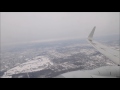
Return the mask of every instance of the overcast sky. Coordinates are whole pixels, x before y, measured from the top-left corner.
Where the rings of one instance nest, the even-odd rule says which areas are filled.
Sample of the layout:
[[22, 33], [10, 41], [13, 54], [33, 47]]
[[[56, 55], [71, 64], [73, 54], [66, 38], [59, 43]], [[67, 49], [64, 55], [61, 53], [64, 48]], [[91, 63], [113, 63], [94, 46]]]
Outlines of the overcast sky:
[[1, 41], [2, 45], [13, 43], [23, 42], [38, 41], [38, 40], [40, 41], [52, 39], [75, 38], [86, 38], [91, 31], [94, 26], [96, 26], [95, 36], [99, 36], [117, 34], [119, 33], [119, 12], [2, 12], [1, 15]]

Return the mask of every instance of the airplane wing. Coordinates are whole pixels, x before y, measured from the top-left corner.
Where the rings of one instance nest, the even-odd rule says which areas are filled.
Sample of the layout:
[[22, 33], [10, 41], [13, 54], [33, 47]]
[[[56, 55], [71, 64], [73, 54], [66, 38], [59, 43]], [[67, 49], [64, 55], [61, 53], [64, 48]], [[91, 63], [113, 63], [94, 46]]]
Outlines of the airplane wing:
[[88, 37], [87, 41], [96, 49], [104, 55], [115, 63], [115, 64], [120, 65], [120, 56], [119, 58], [120, 52], [119, 51], [112, 49], [106, 46], [95, 41], [93, 41], [93, 38], [92, 40], [94, 32], [96, 27], [95, 26]]
[[120, 55], [119, 51], [115, 50], [114, 50], [110, 48], [95, 41], [93, 41], [93, 35], [96, 27], [94, 27], [87, 39], [90, 44], [96, 49], [111, 60], [116, 64], [119, 66], [108, 66], [102, 67], [92, 70], [85, 70], [81, 71], [81, 70], [69, 72], [67, 73], [65, 73], [55, 77], [56, 78], [115, 78], [120, 77], [120, 62], [119, 57], [120, 59], [119, 55]]

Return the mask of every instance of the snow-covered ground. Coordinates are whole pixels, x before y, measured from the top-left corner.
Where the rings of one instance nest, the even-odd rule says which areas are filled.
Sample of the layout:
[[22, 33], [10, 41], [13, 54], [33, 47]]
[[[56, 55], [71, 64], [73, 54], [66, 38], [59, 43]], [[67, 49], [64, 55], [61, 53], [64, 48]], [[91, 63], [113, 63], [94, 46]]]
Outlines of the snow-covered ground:
[[2, 77], [2, 78], [6, 78], [11, 77], [11, 75], [20, 73], [24, 73], [38, 71], [42, 70], [46, 68], [50, 65], [54, 65], [53, 64], [49, 59], [49, 58], [42, 56], [38, 56], [34, 58], [33, 59], [28, 61], [28, 62], [18, 65], [18, 66], [11, 69], [6, 72], [5, 73]]
[[[81, 68], [86, 70], [91, 69], [97, 68], [103, 66], [115, 65], [110, 61], [110, 60], [103, 55], [101, 54], [89, 44], [87, 43], [76, 43], [65, 45], [65, 46], [60, 44], [54, 45], [54, 43], [53, 42], [53, 46], [49, 46], [49, 43], [47, 47], [42, 48], [37, 46], [33, 46], [32, 48], [29, 48], [21, 50], [21, 49], [17, 51], [10, 51], [6, 52], [2, 52], [1, 57], [2, 55], [2, 61], [1, 59], [2, 66], [1, 71], [6, 71], [2, 77], [3, 78], [10, 78], [15, 76], [13, 75], [18, 75], [18, 76], [19, 77], [24, 77], [19, 75], [24, 74], [25, 72], [25, 76], [27, 74], [31, 74], [32, 76], [31, 72], [35, 72], [34, 73], [38, 72], [44, 72], [46, 73], [42, 76], [49, 76], [49, 72], [52, 77], [52, 73], [54, 76], [54, 72], [58, 72], [67, 70], [69, 71], [72, 69], [76, 69]], [[119, 45], [117, 44], [110, 45], [113, 43], [108, 43], [106, 45], [110, 47], [119, 51]], [[40, 77], [41, 77], [41, 73], [40, 73]], [[48, 68], [48, 72], [47, 70]], [[64, 42], [63, 43], [64, 45]], [[45, 70], [47, 71], [44, 71]]]
[[85, 54], [88, 55], [92, 54], [96, 52], [94, 49], [81, 49], [80, 52]]

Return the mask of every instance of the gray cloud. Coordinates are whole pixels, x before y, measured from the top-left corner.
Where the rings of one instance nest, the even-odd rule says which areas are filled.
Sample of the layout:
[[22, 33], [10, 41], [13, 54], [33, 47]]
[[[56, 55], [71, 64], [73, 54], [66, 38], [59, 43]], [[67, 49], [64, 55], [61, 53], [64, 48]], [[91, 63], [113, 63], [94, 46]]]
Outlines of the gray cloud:
[[56, 39], [67, 38], [77, 38], [75, 37], [82, 38], [86, 38], [94, 26], [98, 27], [96, 29], [95, 35], [97, 36], [108, 35], [108, 34], [110, 35], [114, 34], [119, 33], [119, 13], [117, 12], [2, 12], [1, 15], [1, 42], [3, 45], [5, 44], [21, 42], [26, 42], [40, 40]]

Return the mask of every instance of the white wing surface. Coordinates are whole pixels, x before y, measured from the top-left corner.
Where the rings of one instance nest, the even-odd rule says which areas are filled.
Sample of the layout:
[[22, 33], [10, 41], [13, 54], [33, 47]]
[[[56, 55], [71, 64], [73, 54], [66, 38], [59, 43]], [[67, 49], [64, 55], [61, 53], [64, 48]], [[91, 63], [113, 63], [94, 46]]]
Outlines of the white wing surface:
[[92, 40], [94, 32], [96, 27], [95, 26], [88, 37], [88, 42], [96, 49], [104, 55], [115, 63], [115, 64], [120, 65], [120, 58], [119, 55], [120, 57], [120, 52], [111, 48], [99, 43], [95, 41], [93, 41], [93, 38]]

